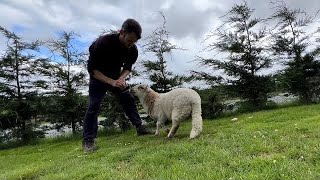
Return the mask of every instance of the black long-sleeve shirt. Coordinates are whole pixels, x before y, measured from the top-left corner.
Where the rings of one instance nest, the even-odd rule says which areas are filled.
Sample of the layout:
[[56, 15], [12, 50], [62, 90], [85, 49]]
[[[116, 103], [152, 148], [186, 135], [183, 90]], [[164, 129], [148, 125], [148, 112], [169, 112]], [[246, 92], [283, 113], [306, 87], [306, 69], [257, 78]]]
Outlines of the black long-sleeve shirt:
[[125, 48], [121, 43], [119, 39], [119, 34], [108, 34], [98, 38], [97, 40], [93, 42], [89, 48], [90, 56], [89, 54], [88, 69], [91, 79], [93, 76], [93, 70], [98, 70], [106, 76], [115, 80], [120, 77], [121, 69], [132, 71], [132, 65], [136, 62], [138, 55], [138, 48], [134, 45], [129, 48]]

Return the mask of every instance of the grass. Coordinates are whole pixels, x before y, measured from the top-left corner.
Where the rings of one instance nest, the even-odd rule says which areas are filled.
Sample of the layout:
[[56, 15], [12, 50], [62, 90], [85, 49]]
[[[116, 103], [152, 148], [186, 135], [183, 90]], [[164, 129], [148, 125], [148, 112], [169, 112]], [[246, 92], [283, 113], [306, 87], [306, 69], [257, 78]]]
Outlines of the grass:
[[256, 180], [260, 179], [275, 180], [290, 180], [294, 179], [309, 180], [316, 180], [320, 178], [320, 105], [310, 105], [284, 108], [280, 109], [237, 115], [238, 120], [234, 122], [230, 120], [234, 117], [227, 117], [211, 121], [204, 119], [204, 132], [200, 138], [193, 140], [188, 140], [191, 125], [190, 121], [184, 122], [179, 129], [175, 138], [167, 140], [163, 129], [161, 137], [148, 136], [136, 137], [134, 130], [121, 134], [108, 135], [97, 138], [97, 142], [100, 148], [97, 152], [89, 154], [83, 154], [81, 147], [81, 138], [71, 139], [45, 140], [38, 144], [0, 151], [0, 179], [46, 179], [50, 180], [59, 179], [140, 179], [181, 179], [185, 180], [189, 179], [246, 180]]

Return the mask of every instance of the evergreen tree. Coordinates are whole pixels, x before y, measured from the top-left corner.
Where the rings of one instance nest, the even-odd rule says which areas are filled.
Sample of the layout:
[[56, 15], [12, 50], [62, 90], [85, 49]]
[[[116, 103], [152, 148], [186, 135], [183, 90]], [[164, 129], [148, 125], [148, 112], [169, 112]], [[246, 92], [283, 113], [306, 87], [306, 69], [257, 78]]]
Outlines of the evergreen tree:
[[7, 40], [7, 48], [4, 55], [0, 58], [0, 96], [2, 105], [0, 109], [1, 114], [0, 119], [1, 120], [0, 127], [1, 129], [8, 128], [14, 128], [16, 132], [15, 138], [26, 143], [34, 137], [34, 127], [35, 123], [30, 121], [36, 117], [34, 106], [35, 102], [33, 97], [42, 92], [40, 90], [45, 86], [45, 82], [38, 78], [37, 74], [42, 73], [43, 76], [49, 75], [44, 73], [44, 71], [39, 71], [39, 64], [47, 64], [46, 60], [42, 59], [36, 59], [31, 53], [39, 49], [40, 41], [28, 42], [13, 32], [11, 32], [5, 28], [0, 26], [0, 30]]
[[145, 73], [148, 74], [149, 78], [152, 82], [151, 88], [158, 92], [166, 92], [170, 91], [173, 87], [181, 86], [185, 79], [183, 76], [177, 75], [172, 72], [168, 71], [167, 64], [167, 60], [165, 59], [165, 55], [170, 53], [174, 50], [181, 49], [169, 41], [169, 33], [166, 29], [166, 20], [165, 16], [161, 13], [164, 21], [162, 26], [153, 31], [146, 39], [147, 43], [143, 46], [146, 53], [152, 53], [158, 58], [155, 60], [147, 60], [143, 61], [143, 66], [145, 69]]
[[298, 96], [301, 102], [306, 103], [311, 103], [313, 98], [316, 96], [314, 89], [315, 85], [319, 76], [320, 63], [314, 58], [319, 54], [317, 49], [310, 48], [313, 44], [312, 40], [315, 32], [307, 34], [305, 29], [314, 21], [314, 17], [308, 15], [300, 9], [291, 9], [282, 1], [276, 3], [275, 12], [270, 19], [276, 20], [277, 24], [275, 28], [276, 32], [272, 34], [273, 40], [273, 49], [275, 54], [279, 56], [286, 67], [282, 73], [283, 84], [285, 84], [288, 91]]
[[258, 74], [262, 70], [270, 67], [271, 61], [266, 54], [268, 51], [263, 42], [265, 41], [267, 32], [265, 28], [258, 30], [256, 29], [262, 24], [263, 20], [262, 19], [251, 17], [254, 10], [249, 8], [246, 2], [244, 4], [238, 5], [234, 5], [228, 13], [223, 16], [224, 22], [210, 37], [216, 37], [218, 41], [209, 44], [208, 48], [211, 50], [217, 50], [223, 54], [228, 55], [225, 59], [216, 59], [216, 57], [207, 59], [199, 57], [200, 64], [214, 70], [218, 70], [222, 69], [228, 77], [216, 76], [209, 74], [211, 73], [200, 71], [193, 71], [193, 75], [196, 79], [205, 80], [212, 85], [216, 82], [228, 84], [232, 91], [236, 93], [250, 105], [250, 107], [255, 109], [262, 108], [265, 104], [267, 99], [267, 95], [271, 90], [270, 76]]
[[50, 107], [51, 122], [56, 123], [58, 129], [66, 125], [71, 125], [72, 131], [74, 133], [76, 133], [77, 127], [77, 123], [81, 125], [85, 112], [87, 105], [85, 101], [81, 98], [82, 94], [81, 95], [80, 89], [84, 87], [87, 83], [86, 78], [86, 72], [82, 71], [85, 63], [86, 54], [83, 52], [79, 52], [75, 47], [75, 39], [77, 35], [72, 32], [62, 32], [58, 39], [54, 40], [54, 39], [49, 40], [46, 44], [50, 49], [55, 57], [58, 62], [55, 67], [52, 85], [55, 89], [54, 93], [57, 97], [56, 98], [57, 102], [53, 105], [56, 107]]

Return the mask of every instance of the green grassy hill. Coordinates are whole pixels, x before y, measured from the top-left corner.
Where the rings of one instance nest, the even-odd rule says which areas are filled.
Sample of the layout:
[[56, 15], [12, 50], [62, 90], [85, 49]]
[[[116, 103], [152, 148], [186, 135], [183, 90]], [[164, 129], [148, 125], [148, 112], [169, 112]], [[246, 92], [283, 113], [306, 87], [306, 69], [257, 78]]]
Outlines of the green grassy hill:
[[195, 140], [189, 140], [188, 138], [191, 127], [191, 121], [183, 123], [179, 129], [175, 138], [167, 140], [163, 129], [160, 137], [149, 136], [137, 137], [133, 130], [122, 134], [117, 134], [98, 137], [97, 142], [100, 148], [97, 152], [89, 154], [83, 154], [81, 147], [81, 139], [65, 140], [46, 140], [38, 144], [0, 151], [0, 179], [69, 179], [152, 179], [201, 179], [206, 180], [210, 179], [225, 180], [260, 180], [287, 179], [316, 180], [320, 179], [320, 105], [312, 105], [286, 108], [239, 115], [237, 121], [231, 121], [232, 117], [224, 118], [212, 121], [204, 120], [204, 131], [202, 136]]

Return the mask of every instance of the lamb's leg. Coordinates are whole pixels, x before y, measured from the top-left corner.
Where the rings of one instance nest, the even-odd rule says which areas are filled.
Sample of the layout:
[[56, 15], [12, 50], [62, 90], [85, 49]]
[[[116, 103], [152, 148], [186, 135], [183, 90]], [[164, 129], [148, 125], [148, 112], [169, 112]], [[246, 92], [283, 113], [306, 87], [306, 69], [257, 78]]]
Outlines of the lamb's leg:
[[172, 126], [170, 130], [170, 132], [169, 132], [167, 137], [170, 138], [172, 138], [175, 134], [177, 131], [177, 130], [179, 127], [180, 122], [175, 120], [172, 121]]
[[160, 129], [162, 125], [159, 121], [157, 121], [156, 126], [156, 130], [155, 135], [158, 136], [160, 135]]
[[[170, 130], [170, 131], [167, 136], [168, 138], [172, 138], [176, 133], [181, 121], [189, 117], [190, 115], [191, 110], [191, 106], [186, 106], [188, 107], [180, 108], [173, 109], [171, 119], [172, 117], [172, 126]], [[183, 113], [184, 112], [186, 113]]]
[[156, 124], [157, 128], [156, 126], [156, 130], [155, 135], [158, 136], [160, 135], [160, 132], [161, 126], [162, 128], [166, 119], [162, 117], [160, 118], [158, 118], [158, 120]]

